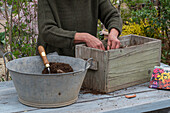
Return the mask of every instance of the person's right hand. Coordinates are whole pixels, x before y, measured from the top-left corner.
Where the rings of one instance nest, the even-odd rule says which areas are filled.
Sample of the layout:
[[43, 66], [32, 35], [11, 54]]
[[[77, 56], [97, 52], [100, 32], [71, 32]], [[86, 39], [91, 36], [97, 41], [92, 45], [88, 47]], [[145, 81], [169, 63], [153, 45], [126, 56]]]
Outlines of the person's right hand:
[[87, 34], [86, 39], [86, 44], [88, 47], [97, 48], [95, 49], [105, 50], [103, 43], [97, 38], [89, 34]]
[[97, 38], [88, 33], [76, 33], [75, 37], [74, 41], [75, 39], [75, 43], [81, 42], [85, 42], [88, 47], [94, 48], [102, 50], [105, 50], [103, 43]]

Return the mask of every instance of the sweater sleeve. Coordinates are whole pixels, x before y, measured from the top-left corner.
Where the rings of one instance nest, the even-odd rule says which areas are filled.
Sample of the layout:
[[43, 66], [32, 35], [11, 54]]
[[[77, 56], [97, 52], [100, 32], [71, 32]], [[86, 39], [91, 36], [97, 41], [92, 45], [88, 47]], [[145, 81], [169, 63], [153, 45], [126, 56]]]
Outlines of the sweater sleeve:
[[61, 48], [69, 48], [73, 47], [74, 43], [74, 38], [76, 31], [73, 31], [65, 30], [61, 28], [59, 28], [57, 22], [56, 22], [52, 11], [50, 6], [48, 2], [48, 0], [38, 0], [38, 26], [40, 37], [38, 38], [43, 38], [44, 42], [54, 47]]
[[101, 21], [109, 31], [109, 33], [111, 29], [114, 28], [118, 30], [119, 31], [119, 35], [121, 34], [122, 30], [122, 20], [120, 14], [119, 14], [117, 9], [111, 4], [110, 0], [99, 0], [99, 18]]

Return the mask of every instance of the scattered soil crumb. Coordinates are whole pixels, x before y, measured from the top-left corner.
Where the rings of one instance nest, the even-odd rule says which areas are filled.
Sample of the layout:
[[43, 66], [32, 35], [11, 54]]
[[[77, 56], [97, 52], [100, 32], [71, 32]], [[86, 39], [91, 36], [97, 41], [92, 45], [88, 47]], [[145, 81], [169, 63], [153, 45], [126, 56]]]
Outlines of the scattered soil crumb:
[[94, 95], [106, 94], [108, 93], [105, 93], [97, 91], [92, 90], [85, 88], [82, 87], [81, 90], [83, 91], [82, 94], [89, 94], [90, 93]]

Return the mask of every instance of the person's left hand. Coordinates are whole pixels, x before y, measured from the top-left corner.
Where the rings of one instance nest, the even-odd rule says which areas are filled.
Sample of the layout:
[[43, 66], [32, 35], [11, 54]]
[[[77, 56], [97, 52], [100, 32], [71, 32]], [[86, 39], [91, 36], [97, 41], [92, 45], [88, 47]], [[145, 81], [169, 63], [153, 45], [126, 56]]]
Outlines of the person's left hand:
[[117, 39], [118, 35], [119, 32], [115, 29], [113, 28], [110, 32], [108, 36], [107, 49], [108, 50], [112, 49], [116, 49], [119, 48], [120, 44], [120, 41]]

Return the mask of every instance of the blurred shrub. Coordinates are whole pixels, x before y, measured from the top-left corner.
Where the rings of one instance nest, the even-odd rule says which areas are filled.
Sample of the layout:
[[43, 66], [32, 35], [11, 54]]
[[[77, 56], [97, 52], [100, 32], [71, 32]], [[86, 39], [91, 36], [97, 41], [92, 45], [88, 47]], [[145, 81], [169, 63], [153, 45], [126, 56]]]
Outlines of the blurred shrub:
[[35, 55], [36, 51], [36, 46], [38, 34], [37, 25], [37, 0], [4, 0], [0, 1], [4, 4], [2, 4], [0, 10], [2, 15], [6, 20], [6, 25], [4, 25], [5, 33], [6, 34], [2, 34], [5, 39], [5, 44], [4, 42], [5, 50], [6, 52], [11, 51], [14, 55], [16, 58], [21, 57], [27, 56], [31, 56]]
[[134, 22], [134, 21], [131, 17], [128, 22], [127, 20], [126, 23], [123, 25], [122, 32], [121, 36], [132, 34], [134, 34], [149, 37], [147, 36], [152, 37], [158, 37], [161, 32], [161, 28], [160, 27], [156, 29], [155, 28], [153, 32], [150, 32], [152, 28], [153, 30], [154, 26], [156, 26], [152, 21], [151, 25], [147, 19], [142, 20], [142, 18], [139, 23]]

